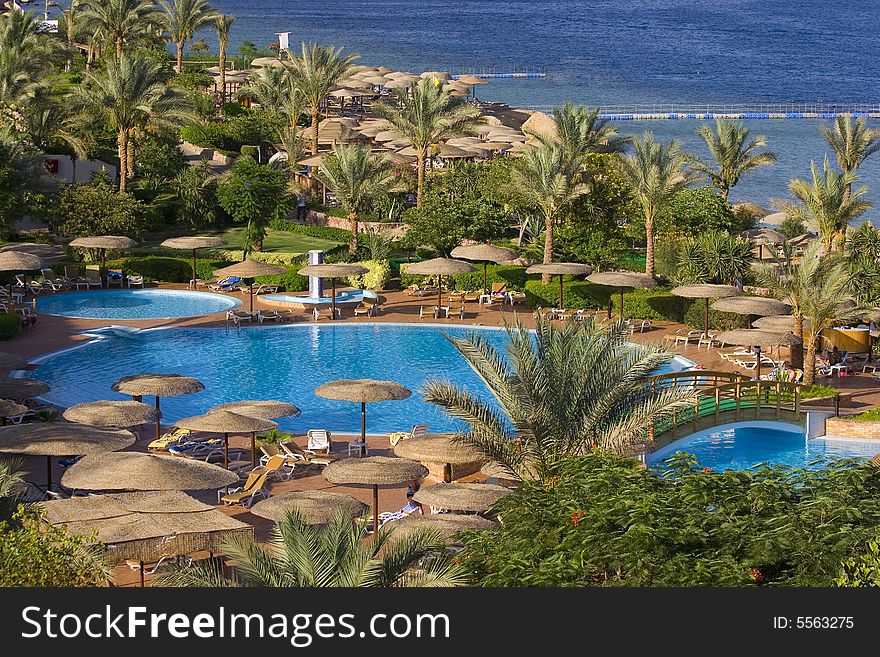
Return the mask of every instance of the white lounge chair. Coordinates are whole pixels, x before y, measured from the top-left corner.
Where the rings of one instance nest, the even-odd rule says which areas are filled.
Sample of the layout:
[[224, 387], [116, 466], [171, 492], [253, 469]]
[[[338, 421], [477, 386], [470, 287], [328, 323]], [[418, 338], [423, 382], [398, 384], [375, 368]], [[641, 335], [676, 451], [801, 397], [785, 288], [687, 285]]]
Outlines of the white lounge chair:
[[331, 432], [324, 429], [311, 429], [307, 431], [308, 444], [306, 450], [317, 454], [328, 454], [332, 451]]
[[229, 310], [226, 316], [227, 321], [232, 321], [236, 326], [240, 326], [242, 322], [253, 322], [255, 315], [247, 311], [237, 311]]
[[703, 334], [701, 331], [693, 330], [688, 330], [686, 334], [682, 334], [678, 333], [674, 336], [674, 344], [677, 345], [680, 343], [687, 345], [692, 341], [698, 341]]
[[427, 435], [428, 431], [428, 424], [419, 424], [413, 426], [409, 432], [394, 432], [389, 435], [390, 445], [395, 446], [402, 440]]

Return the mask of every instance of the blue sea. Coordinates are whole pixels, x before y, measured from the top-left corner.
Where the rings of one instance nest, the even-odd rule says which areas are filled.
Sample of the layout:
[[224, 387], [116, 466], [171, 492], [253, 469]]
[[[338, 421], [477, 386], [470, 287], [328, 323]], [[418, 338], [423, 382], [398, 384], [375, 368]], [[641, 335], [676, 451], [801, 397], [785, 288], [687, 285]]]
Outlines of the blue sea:
[[[533, 80], [497, 80], [478, 89], [480, 98], [545, 110], [569, 100], [580, 104], [810, 102], [880, 102], [880, 51], [875, 30], [880, 1], [702, 0], [383, 0], [213, 0], [215, 7], [238, 18], [233, 30], [233, 47], [244, 38], [264, 47], [276, 39], [276, 32], [289, 32], [292, 46], [302, 40], [336, 45], [361, 54], [361, 62], [408, 70], [495, 71], [546, 71], [546, 78]], [[768, 204], [769, 199], [787, 196], [787, 180], [808, 175], [811, 158], [820, 161], [827, 151], [819, 131], [820, 120], [751, 120], [749, 128], [768, 137], [769, 145], [779, 156], [778, 164], [745, 177], [732, 193], [732, 199]], [[694, 134], [698, 121], [624, 122], [621, 129], [629, 134], [651, 130], [662, 139], [681, 138], [694, 152], [703, 152]], [[871, 199], [880, 203], [880, 155], [862, 167], [862, 182], [868, 185]]]

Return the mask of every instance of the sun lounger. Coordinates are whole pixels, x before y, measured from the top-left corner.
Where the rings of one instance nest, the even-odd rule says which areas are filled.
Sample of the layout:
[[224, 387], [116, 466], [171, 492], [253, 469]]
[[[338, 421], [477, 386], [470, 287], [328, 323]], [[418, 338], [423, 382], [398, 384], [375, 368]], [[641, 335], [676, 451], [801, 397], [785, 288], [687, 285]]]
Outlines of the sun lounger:
[[51, 268], [42, 268], [41, 272], [43, 279], [43, 284], [50, 286], [53, 291], [60, 291], [69, 288], [68, 284], [63, 280], [56, 276], [54, 272]]
[[496, 282], [491, 285], [491, 293], [494, 295], [501, 294], [505, 292], [507, 288], [507, 282]]
[[423, 318], [427, 316], [434, 318], [436, 317], [436, 310], [437, 306], [429, 306], [421, 305], [419, 312], [419, 319]]
[[108, 288], [114, 285], [118, 285], [120, 288], [123, 287], [123, 271], [119, 269], [108, 269], [107, 276]]
[[308, 441], [306, 451], [311, 452], [316, 455], [324, 454], [328, 454], [332, 451], [331, 432], [324, 429], [309, 429], [307, 432]]
[[266, 310], [256, 310], [256, 317], [259, 323], [263, 323], [267, 321], [281, 322], [290, 317], [290, 311]]
[[[324, 319], [330, 320], [333, 319], [332, 308], [328, 306], [327, 308], [323, 308], [315, 307], [313, 310], [314, 321], [318, 321]], [[341, 309], [338, 305], [336, 308], [336, 319], [341, 318]]]
[[[757, 369], [757, 357], [755, 360], [748, 361], [736, 360], [733, 362], [738, 366], [750, 371]], [[760, 358], [761, 366], [767, 365], [773, 367], [777, 367], [778, 363], [762, 353]]]
[[240, 504], [248, 509], [254, 502], [256, 497], [265, 498], [269, 496], [269, 494], [265, 487], [267, 482], [268, 475], [265, 471], [257, 472], [252, 471], [244, 485], [241, 487], [230, 489], [228, 493], [223, 494], [222, 491], [218, 491], [218, 503], [221, 502], [226, 505]]
[[428, 431], [428, 424], [419, 424], [413, 426], [409, 432], [394, 432], [388, 435], [391, 446], [395, 446], [402, 440], [427, 435]]
[[253, 321], [257, 313], [251, 313], [248, 311], [238, 311], [228, 310], [226, 316], [226, 321], [232, 321], [237, 327], [243, 322], [253, 322]]
[[356, 317], [360, 315], [371, 316], [375, 316], [378, 304], [377, 300], [365, 299], [354, 309], [354, 316]]
[[283, 481], [287, 481], [294, 475], [295, 463], [291, 461], [284, 455], [280, 454], [276, 454], [268, 459], [266, 463], [254, 468], [251, 472], [265, 472], [269, 478], [275, 477]]
[[231, 276], [219, 280], [216, 283], [208, 284], [208, 288], [214, 291], [221, 292], [233, 292], [241, 281], [241, 277]]
[[324, 466], [338, 459], [329, 455], [320, 455], [310, 451], [302, 449], [293, 441], [290, 441], [280, 444], [283, 453], [295, 460]]
[[515, 305], [525, 303], [527, 297], [524, 291], [511, 291], [507, 293], [507, 298], [510, 305]]
[[172, 446], [177, 445], [181, 445], [188, 442], [193, 434], [190, 430], [176, 427], [172, 431], [164, 434], [159, 438], [154, 440], [148, 444], [148, 449], [167, 450]]
[[688, 330], [687, 333], [682, 333], [678, 332], [674, 335], [666, 336], [666, 338], [674, 340], [674, 344], [677, 345], [680, 343], [687, 345], [692, 341], [698, 341], [703, 334], [699, 331], [695, 330]]
[[[411, 500], [398, 511], [390, 512], [383, 512], [379, 513], [379, 526], [381, 527], [387, 523], [397, 521], [412, 515], [422, 515], [421, 505]], [[372, 531], [372, 517], [368, 521], [368, 530]]]
[[473, 302], [478, 302], [480, 298], [485, 292], [484, 290], [479, 290], [471, 292], [466, 293], [462, 296], [462, 300], [464, 303]]

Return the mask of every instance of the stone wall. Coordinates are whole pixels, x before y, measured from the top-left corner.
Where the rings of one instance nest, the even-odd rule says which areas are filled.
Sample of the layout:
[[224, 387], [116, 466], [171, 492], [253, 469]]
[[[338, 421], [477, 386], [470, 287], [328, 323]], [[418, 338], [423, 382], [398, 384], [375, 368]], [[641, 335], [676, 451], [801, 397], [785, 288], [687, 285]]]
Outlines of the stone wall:
[[[828, 418], [826, 422], [826, 435], [848, 438], [873, 439], [880, 441], [880, 421], [860, 421], [841, 417]], [[880, 444], [877, 449], [880, 450]]]
[[[397, 240], [402, 238], [406, 233], [409, 227], [408, 224], [387, 222], [370, 222], [360, 221], [358, 233], [366, 233], [377, 232], [387, 238]], [[320, 212], [312, 211], [308, 212], [306, 223], [310, 225], [324, 226], [346, 230], [349, 230], [349, 223], [346, 218], [329, 215]]]

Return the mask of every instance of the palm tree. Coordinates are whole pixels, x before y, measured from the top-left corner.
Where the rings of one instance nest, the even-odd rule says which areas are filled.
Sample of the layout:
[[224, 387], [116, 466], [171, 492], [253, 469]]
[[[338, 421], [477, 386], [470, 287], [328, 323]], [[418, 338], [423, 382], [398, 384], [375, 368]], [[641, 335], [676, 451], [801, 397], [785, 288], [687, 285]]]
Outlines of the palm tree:
[[779, 208], [788, 215], [809, 225], [818, 227], [826, 252], [842, 248], [845, 233], [850, 221], [860, 216], [871, 207], [871, 203], [860, 199], [868, 190], [863, 186], [852, 192], [851, 185], [857, 179], [851, 174], [838, 172], [832, 169], [826, 156], [824, 160], [823, 169], [821, 175], [815, 162], [811, 162], [812, 181], [794, 179], [789, 182], [789, 190], [799, 203], [784, 202], [779, 204]]
[[[517, 163], [517, 167], [512, 170], [511, 179], [513, 190], [523, 199], [524, 203], [539, 210], [544, 218], [544, 243], [543, 260], [544, 264], [553, 262], [554, 234], [554, 225], [573, 201], [589, 192], [586, 184], [575, 182], [573, 173], [568, 169], [566, 155], [560, 147], [552, 145], [544, 145], [524, 151], [524, 155]], [[544, 283], [549, 282], [549, 275], [544, 275]]]
[[482, 396], [444, 380], [431, 379], [424, 386], [425, 399], [470, 425], [470, 432], [460, 438], [521, 479], [542, 479], [552, 471], [555, 462], [569, 455], [584, 453], [596, 447], [625, 453], [647, 438], [654, 422], [692, 403], [694, 392], [683, 387], [664, 387], [654, 390], [645, 380], [674, 356], [658, 346], [629, 345], [625, 322], [571, 322], [560, 329], [538, 317], [536, 332], [519, 325], [507, 328], [506, 356], [476, 332], [464, 338], [447, 337], [492, 393], [494, 405]]
[[[793, 332], [799, 339], [800, 344], [793, 345], [791, 349], [791, 363], [793, 368], [802, 369], [804, 365], [804, 355], [803, 350], [804, 336], [803, 325], [806, 300], [803, 295], [810, 293], [809, 286], [805, 280], [810, 269], [803, 269], [795, 265], [793, 261], [791, 250], [786, 245], [784, 258], [772, 264], [758, 262], [753, 265], [756, 277], [760, 284], [770, 289], [774, 297], [790, 305], [793, 324]], [[805, 261], [808, 253], [811, 261], [815, 258], [815, 245], [810, 245], [805, 251]]]
[[727, 200], [731, 188], [737, 184], [743, 175], [755, 169], [773, 164], [777, 159], [776, 155], [769, 151], [757, 151], [766, 146], [766, 137], [762, 135], [752, 137], [749, 130], [741, 123], [716, 119], [715, 131], [707, 124], [702, 124], [696, 132], [704, 141], [715, 163], [710, 163], [694, 158], [693, 163], [695, 170], [708, 177], [712, 184], [721, 191], [722, 199]]
[[[821, 129], [823, 136], [837, 158], [837, 162], [844, 174], [848, 174], [855, 177], [861, 165], [866, 159], [880, 150], [880, 129], [868, 128], [865, 117], [858, 117], [854, 123], [850, 114], [836, 116], [832, 129], [824, 125]], [[851, 183], [847, 187], [847, 194], [851, 193]]]
[[561, 107], [554, 110], [552, 119], [555, 125], [555, 131], [552, 135], [542, 134], [536, 136], [542, 143], [556, 145], [562, 150], [574, 171], [580, 170], [587, 155], [594, 153], [621, 153], [630, 138], [619, 135], [617, 127], [606, 119], [599, 119], [599, 108], [591, 109], [567, 102]]
[[206, 0], [158, 0], [164, 12], [163, 18], [165, 27], [176, 46], [176, 61], [175, 72], [180, 73], [182, 69], [183, 50], [187, 41], [191, 39], [199, 28], [216, 19], [218, 15]]
[[0, 523], [10, 521], [18, 506], [21, 495], [25, 489], [25, 482], [23, 470], [23, 459], [7, 459], [0, 462]]
[[144, 34], [152, 24], [158, 23], [161, 17], [152, 0], [93, 0], [88, 3], [87, 8], [82, 17], [84, 26], [96, 36], [97, 40], [112, 43], [115, 47], [115, 54], [117, 61], [121, 58], [124, 43]]
[[226, 59], [231, 29], [232, 26], [235, 21], [235, 17], [230, 15], [218, 15], [215, 20], [215, 25], [218, 41], [218, 47], [219, 59], [218, 66], [220, 70], [220, 85], [222, 102], [227, 101], [226, 90], [226, 76], [225, 71]]
[[465, 583], [465, 575], [446, 552], [438, 534], [427, 532], [413, 532], [398, 539], [392, 538], [395, 530], [383, 528], [376, 534], [368, 535], [366, 523], [355, 523], [342, 511], [323, 530], [310, 525], [296, 512], [291, 512], [274, 526], [272, 540], [265, 546], [256, 543], [252, 537], [237, 537], [229, 540], [221, 549], [235, 564], [235, 579], [227, 578], [216, 564], [185, 567], [176, 566], [160, 574], [155, 581], [158, 586], [187, 587], [249, 586], [266, 587], [442, 587], [459, 586]]
[[[78, 11], [81, 5], [80, 0], [71, 0], [69, 8], [62, 14], [68, 48], [69, 53], [72, 55], [75, 51], [75, 39], [81, 23], [81, 17]], [[70, 71], [72, 64], [72, 60], [68, 58], [65, 70]]]
[[237, 91], [235, 97], [239, 99], [247, 98], [254, 102], [274, 117], [284, 117], [292, 125], [296, 125], [302, 110], [302, 97], [294, 86], [291, 71], [284, 67], [263, 67], [257, 75], [251, 77], [247, 85]]
[[312, 154], [318, 154], [318, 129], [321, 105], [327, 99], [330, 92], [337, 83], [350, 76], [353, 71], [352, 65], [359, 55], [353, 54], [343, 56], [341, 48], [324, 47], [316, 43], [308, 44], [302, 42], [301, 47], [301, 55], [292, 59], [289, 65], [293, 74], [293, 84], [305, 100], [311, 113]]
[[83, 158], [87, 157], [87, 149], [82, 134], [82, 123], [72, 107], [68, 96], [56, 98], [49, 87], [42, 85], [35, 90], [29, 106], [29, 111], [23, 116], [24, 128], [36, 147], [45, 152], [49, 152], [52, 147], [62, 143], [70, 147], [76, 157]]
[[196, 115], [183, 92], [167, 84], [160, 63], [139, 54], [123, 52], [118, 60], [108, 61], [104, 70], [98, 74], [88, 72], [84, 83], [77, 91], [75, 97], [84, 121], [90, 121], [97, 117], [101, 117], [116, 130], [120, 162], [120, 191], [125, 191], [127, 178], [133, 175], [133, 171], [127, 171], [131, 153], [130, 136], [134, 130], [142, 128], [158, 132], [176, 128], [190, 120], [196, 120]]
[[397, 177], [391, 163], [382, 156], [373, 155], [367, 145], [337, 145], [332, 155], [324, 158], [315, 177], [330, 189], [348, 216], [351, 233], [348, 251], [352, 254], [357, 253], [359, 215], [377, 198], [394, 190], [397, 182]]
[[695, 173], [685, 167], [689, 159], [682, 149], [679, 141], [673, 140], [666, 145], [655, 141], [652, 132], [645, 132], [643, 139], [634, 141], [635, 153], [618, 158], [617, 163], [620, 174], [631, 186], [644, 214], [646, 234], [646, 274], [654, 276], [654, 220], [661, 207], [675, 194], [695, 179]]
[[422, 80], [407, 92], [403, 90], [396, 90], [395, 103], [381, 102], [376, 104], [375, 111], [389, 122], [393, 129], [409, 140], [417, 155], [417, 206], [422, 202], [425, 176], [425, 164], [430, 147], [435, 143], [468, 134], [474, 127], [482, 122], [479, 110], [466, 102], [464, 98], [451, 96], [431, 80]]
[[42, 79], [51, 69], [51, 58], [54, 54], [55, 41], [38, 32], [38, 24], [32, 12], [11, 11], [0, 17], [0, 103], [6, 111], [21, 114], [31, 101]]

